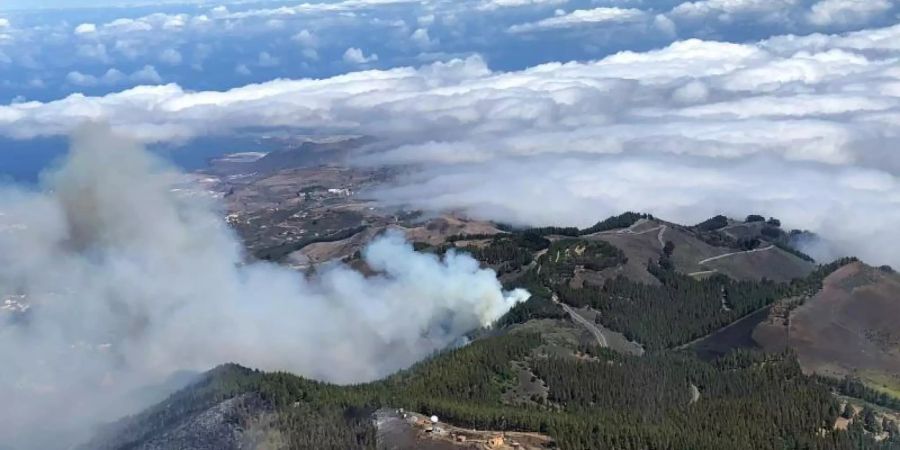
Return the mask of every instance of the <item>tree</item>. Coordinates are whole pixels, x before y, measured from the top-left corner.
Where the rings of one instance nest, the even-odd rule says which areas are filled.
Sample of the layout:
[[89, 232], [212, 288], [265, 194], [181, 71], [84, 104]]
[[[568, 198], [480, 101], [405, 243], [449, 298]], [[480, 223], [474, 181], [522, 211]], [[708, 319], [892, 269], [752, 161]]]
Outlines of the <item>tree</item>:
[[865, 429], [870, 432], [875, 433], [879, 433], [882, 431], [881, 422], [877, 420], [875, 413], [870, 407], [866, 406], [863, 410], [862, 414], [863, 418], [863, 424]]
[[718, 215], [696, 225], [695, 224], [695, 228], [700, 231], [710, 231], [722, 228], [728, 225], [728, 218], [722, 215]]
[[767, 222], [768, 224], [776, 227], [780, 227], [782, 225], [781, 224], [780, 220], [773, 217], [770, 217], [768, 221]]
[[848, 402], [849, 403], [846, 403], [841, 414], [842, 417], [846, 419], [852, 419], [855, 415], [855, 410], [852, 405]]
[[764, 222], [765, 218], [764, 217], [760, 215], [752, 214], [753, 215], [748, 215], [745, 221], [749, 223], [752, 222]]
[[889, 432], [891, 440], [896, 442], [900, 442], [900, 425], [895, 421], [889, 421], [888, 426], [886, 429]]
[[664, 253], [666, 257], [671, 257], [673, 253], [675, 248], [675, 244], [671, 241], [666, 241], [663, 249], [663, 253]]

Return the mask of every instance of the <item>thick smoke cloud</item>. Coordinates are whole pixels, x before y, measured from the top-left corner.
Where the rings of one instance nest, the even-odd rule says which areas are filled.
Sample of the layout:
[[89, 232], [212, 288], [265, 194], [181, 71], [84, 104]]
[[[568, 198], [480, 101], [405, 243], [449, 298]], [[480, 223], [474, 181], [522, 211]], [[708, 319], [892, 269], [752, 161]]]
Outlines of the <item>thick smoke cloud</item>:
[[128, 409], [127, 393], [182, 369], [204, 370], [228, 360], [268, 370], [281, 369], [320, 379], [343, 383], [371, 380], [405, 367], [459, 340], [466, 332], [489, 325], [527, 295], [523, 290], [504, 293], [493, 271], [484, 269], [468, 255], [450, 253], [443, 259], [415, 252], [399, 233], [389, 233], [371, 243], [363, 255], [377, 275], [368, 277], [338, 264], [324, 269], [308, 280], [294, 271], [266, 263], [243, 263], [241, 247], [206, 197], [170, 188], [182, 179], [139, 147], [98, 127], [79, 132], [66, 163], [46, 177], [44, 192], [0, 191], [0, 284], [4, 294], [25, 295], [31, 309], [0, 327], [0, 442], [18, 444], [13, 437], [36, 448], [47, 448], [35, 430], [59, 428], [84, 431], [90, 419], [113, 419]]

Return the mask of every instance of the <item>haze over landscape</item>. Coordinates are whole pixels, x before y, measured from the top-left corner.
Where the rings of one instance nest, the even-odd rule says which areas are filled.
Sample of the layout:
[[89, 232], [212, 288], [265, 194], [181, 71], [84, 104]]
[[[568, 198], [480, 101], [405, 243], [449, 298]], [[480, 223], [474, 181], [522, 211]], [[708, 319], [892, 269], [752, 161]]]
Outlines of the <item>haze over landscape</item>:
[[888, 449], [900, 447], [900, 275], [900, 155], [900, 3], [892, 0], [498, 0], [172, 1], [53, 0], [38, 4], [10, 0], [0, 10], [0, 405], [0, 449], [399, 448], [716, 448], [738, 441], [747, 448]]

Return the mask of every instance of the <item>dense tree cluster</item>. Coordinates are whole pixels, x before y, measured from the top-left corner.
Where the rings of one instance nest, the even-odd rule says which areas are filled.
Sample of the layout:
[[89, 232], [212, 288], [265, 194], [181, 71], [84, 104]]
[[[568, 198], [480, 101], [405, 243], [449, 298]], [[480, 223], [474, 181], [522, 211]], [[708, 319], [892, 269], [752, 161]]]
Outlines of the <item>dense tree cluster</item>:
[[599, 311], [602, 324], [610, 328], [622, 332], [625, 336], [642, 344], [649, 350], [658, 350], [673, 347], [706, 335], [734, 321], [787, 295], [789, 286], [769, 281], [756, 282], [732, 280], [722, 275], [700, 280], [653, 265], [650, 270], [661, 280], [661, 285], [651, 285], [634, 282], [623, 276], [610, 279], [601, 287], [587, 286], [581, 289], [573, 289], [567, 285], [559, 285], [558, 292], [563, 301], [574, 306], [590, 306]]
[[[132, 448], [227, 399], [246, 398], [234, 420], [243, 429], [267, 420], [279, 442], [273, 448], [308, 449], [374, 449], [377, 435], [371, 414], [382, 407], [403, 408], [437, 416], [454, 425], [489, 430], [537, 431], [548, 434], [565, 450], [611, 449], [621, 450], [684, 449], [897, 450], [898, 425], [865, 410], [846, 432], [832, 429], [842, 410], [833, 392], [855, 397], [889, 408], [900, 408], [900, 400], [870, 389], [852, 377], [841, 381], [803, 375], [793, 355], [737, 351], [712, 361], [702, 361], [692, 354], [674, 349], [785, 297], [812, 297], [826, 276], [855, 259], [845, 259], [819, 267], [807, 277], [787, 283], [768, 281], [737, 281], [720, 274], [701, 280], [676, 272], [668, 261], [676, 247], [667, 241], [657, 261], [648, 261], [648, 270], [660, 283], [642, 284], [621, 276], [607, 279], [602, 286], [573, 287], [572, 279], [579, 270], [600, 271], [627, 263], [624, 252], [604, 241], [577, 239], [582, 235], [628, 227], [648, 215], [629, 213], [603, 220], [589, 229], [544, 228], [489, 235], [455, 237], [440, 248], [418, 243], [417, 249], [442, 253], [461, 241], [487, 241], [460, 247], [482, 262], [508, 274], [506, 288], [525, 287], [533, 297], [511, 309], [486, 335], [467, 346], [443, 352], [381, 381], [354, 386], [336, 386], [282, 373], [265, 373], [227, 364], [208, 373], [202, 380], [142, 414], [111, 427], [108, 433], [126, 437], [98, 450]], [[516, 325], [535, 319], [563, 319], [569, 315], [551, 299], [554, 292], [564, 304], [596, 308], [599, 322], [643, 344], [650, 351], [641, 357], [623, 355], [583, 342], [578, 344], [578, 357], [556, 340]], [[548, 386], [546, 401], [523, 403], [508, 402], [523, 367]], [[712, 237], [729, 221], [722, 215], [695, 226], [696, 232]], [[872, 435], [885, 429], [893, 437], [878, 443]], [[750, 216], [747, 222], [763, 222], [762, 216]]]
[[[610, 354], [594, 362], [560, 358], [537, 360], [534, 365], [535, 373], [550, 384], [550, 401], [561, 403], [565, 410], [585, 419], [584, 428], [559, 437], [562, 448], [586, 449], [601, 448], [643, 449], [650, 448], [703, 449], [742, 448], [852, 448], [846, 435], [838, 433], [823, 438], [818, 435], [821, 430], [830, 430], [838, 413], [838, 406], [826, 389], [804, 376], [795, 361], [787, 355], [768, 356], [744, 352], [725, 361], [709, 364], [681, 354], [650, 355], [642, 358], [621, 356]], [[700, 398], [692, 399], [691, 386], [696, 387]]]
[[782, 250], [792, 254], [806, 261], [810, 262], [815, 263], [815, 261], [812, 257], [805, 253], [799, 250], [793, 246], [783, 242], [779, 241], [773, 243]]
[[626, 212], [620, 215], [607, 218], [585, 229], [580, 229], [576, 227], [548, 227], [530, 228], [522, 230], [508, 225], [497, 225], [500, 229], [511, 232], [528, 232], [538, 234], [543, 236], [554, 235], [573, 237], [577, 237], [600, 232], [618, 229], [627, 228], [633, 225], [640, 219], [652, 219], [653, 215], [631, 212]]
[[850, 397], [861, 399], [870, 403], [895, 410], [900, 411], [900, 398], [894, 397], [884, 392], [873, 389], [867, 386], [857, 377], [847, 376], [840, 380], [828, 377], [818, 377], [819, 381], [830, 386], [837, 393]]
[[[438, 416], [449, 423], [478, 429], [536, 431], [549, 434], [564, 450], [611, 449], [773, 449], [889, 449], [887, 441], [878, 445], [866, 431], [831, 431], [841, 408], [826, 386], [802, 374], [796, 361], [789, 354], [773, 355], [739, 351], [708, 364], [687, 353], [672, 352], [632, 357], [597, 348], [590, 359], [546, 355], [541, 335], [513, 332], [476, 341], [467, 347], [445, 352], [380, 382], [344, 387], [320, 383], [283, 373], [263, 373], [234, 366], [220, 367], [198, 385], [182, 391], [143, 417], [150, 428], [165, 426], [166, 421], [199, 411], [204, 405], [244, 392], [260, 396], [276, 414], [274, 424], [286, 448], [309, 449], [375, 449], [375, 430], [370, 415], [380, 407], [404, 408]], [[515, 383], [512, 361], [523, 363], [549, 386], [549, 405], [514, 406], [503, 403], [503, 392]], [[136, 435], [133, 444], [144, 435]]]
[[532, 292], [532, 297], [528, 300], [515, 306], [497, 322], [496, 326], [500, 327], [504, 327], [515, 324], [524, 323], [530, 320], [541, 319], [561, 319], [569, 317], [562, 308], [553, 302], [545, 295], [536, 295]]
[[601, 287], [589, 285], [576, 289], [565, 283], [556, 283], [552, 287], [564, 302], [577, 307], [589, 306], [599, 311], [601, 323], [654, 351], [680, 345], [706, 335], [748, 314], [783, 298], [797, 296], [811, 296], [821, 288], [822, 281], [826, 276], [854, 259], [844, 259], [820, 267], [807, 277], [787, 283], [777, 283], [769, 280], [755, 281], [737, 281], [719, 274], [705, 279], [696, 279], [651, 262], [647, 268], [660, 282], [659, 286], [635, 282], [623, 276], [610, 279]]
[[529, 232], [522, 233], [495, 235], [484, 245], [471, 245], [459, 248], [460, 250], [470, 254], [479, 261], [493, 267], [501, 274], [517, 271], [532, 262], [534, 252], [548, 248], [550, 241], [538, 234]]
[[700, 231], [710, 231], [717, 230], [726, 226], [730, 223], [727, 217], [722, 215], [717, 215], [700, 223], [696, 224], [693, 228]]
[[552, 243], [548, 250], [539, 260], [539, 277], [546, 285], [553, 286], [560, 284], [566, 284], [573, 276], [576, 270], [582, 269], [595, 271], [599, 271], [627, 263], [627, 259], [624, 253], [619, 249], [604, 241], [569, 239], [562, 239]]

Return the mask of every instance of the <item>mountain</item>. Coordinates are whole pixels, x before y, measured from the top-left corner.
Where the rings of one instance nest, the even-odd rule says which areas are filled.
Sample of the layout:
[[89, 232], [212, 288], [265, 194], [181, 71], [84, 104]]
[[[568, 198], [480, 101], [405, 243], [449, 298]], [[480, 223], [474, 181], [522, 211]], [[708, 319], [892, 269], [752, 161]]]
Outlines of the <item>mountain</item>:
[[[498, 272], [507, 287], [525, 287], [533, 294], [489, 329], [474, 331], [470, 345], [445, 351], [385, 379], [363, 385], [336, 386], [284, 373], [266, 373], [231, 364], [219, 367], [157, 406], [104, 428], [83, 449], [354, 449], [558, 448], [567, 449], [900, 449], [896, 392], [875, 389], [886, 374], [896, 373], [897, 338], [892, 319], [898, 317], [900, 277], [887, 268], [873, 269], [851, 258], [820, 265], [789, 245], [791, 233], [782, 231], [777, 220], [715, 218], [693, 226], [679, 225], [642, 214], [625, 213], [584, 229], [555, 227], [522, 229], [501, 225], [459, 228], [473, 233], [451, 235], [428, 232], [442, 227], [425, 224], [407, 229], [418, 250], [442, 254], [452, 249], [469, 253]], [[358, 255], [331, 255], [353, 263]], [[859, 406], [858, 418], [847, 405]], [[447, 217], [431, 219], [447, 224]]]
[[788, 347], [795, 352], [805, 372], [842, 378], [847, 376], [859, 378], [875, 388], [900, 398], [900, 327], [896, 324], [900, 314], [900, 276], [888, 267], [875, 268], [856, 261], [844, 266], [825, 278], [822, 289], [806, 301], [785, 304], [773, 313], [770, 320], [760, 325], [755, 332], [755, 337], [766, 348], [775, 351]]

